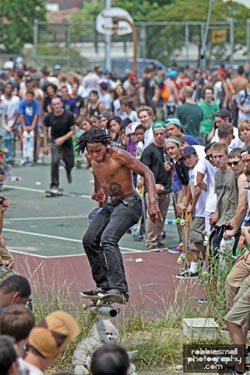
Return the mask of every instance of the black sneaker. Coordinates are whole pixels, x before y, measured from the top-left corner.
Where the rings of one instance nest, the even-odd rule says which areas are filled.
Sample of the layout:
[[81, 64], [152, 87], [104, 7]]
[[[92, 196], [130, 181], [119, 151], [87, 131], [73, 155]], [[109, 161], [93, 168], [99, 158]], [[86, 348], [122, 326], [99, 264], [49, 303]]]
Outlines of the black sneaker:
[[96, 287], [98, 288], [91, 289], [93, 290], [83, 291], [80, 293], [82, 297], [89, 297], [98, 296], [100, 294], [104, 294], [105, 292], [102, 288]]
[[158, 247], [161, 248], [165, 248], [166, 247], [165, 244], [159, 241], [157, 244]]
[[67, 181], [70, 185], [72, 182], [72, 177], [71, 172], [67, 171], [66, 172]]
[[119, 290], [115, 289], [111, 289], [102, 293], [98, 293], [101, 295], [102, 294], [104, 296], [108, 295], [112, 296], [116, 296], [116, 295], [121, 298], [122, 303], [124, 303], [128, 302], [129, 298], [129, 294], [127, 292], [123, 292]]
[[180, 273], [180, 274], [175, 277], [178, 279], [197, 279], [199, 276], [198, 272], [193, 273], [188, 270], [184, 270], [184, 271]]

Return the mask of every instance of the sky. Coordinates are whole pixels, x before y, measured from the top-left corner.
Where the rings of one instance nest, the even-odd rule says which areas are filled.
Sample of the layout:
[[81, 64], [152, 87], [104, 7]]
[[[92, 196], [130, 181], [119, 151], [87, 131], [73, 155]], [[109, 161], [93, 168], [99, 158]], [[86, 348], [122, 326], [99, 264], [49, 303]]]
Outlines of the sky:
[[250, 0], [234, 0], [234, 1], [244, 5], [249, 8], [250, 8]]

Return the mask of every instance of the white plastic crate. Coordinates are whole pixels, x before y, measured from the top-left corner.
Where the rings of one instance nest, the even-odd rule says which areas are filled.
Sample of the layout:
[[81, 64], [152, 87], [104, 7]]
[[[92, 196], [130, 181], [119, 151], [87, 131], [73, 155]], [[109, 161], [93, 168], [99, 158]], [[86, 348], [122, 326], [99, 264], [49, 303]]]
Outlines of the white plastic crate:
[[211, 340], [215, 340], [218, 339], [218, 326], [216, 322], [215, 322], [213, 318], [187, 318], [183, 319], [183, 333], [184, 337], [191, 341]]

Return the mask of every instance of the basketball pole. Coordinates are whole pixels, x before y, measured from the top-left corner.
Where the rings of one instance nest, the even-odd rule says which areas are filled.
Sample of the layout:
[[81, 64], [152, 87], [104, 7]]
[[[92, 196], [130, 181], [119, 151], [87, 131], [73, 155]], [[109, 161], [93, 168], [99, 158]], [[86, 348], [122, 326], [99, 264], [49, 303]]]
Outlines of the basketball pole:
[[205, 31], [202, 42], [200, 57], [199, 66], [199, 70], [204, 69], [205, 69], [205, 52], [206, 48], [208, 31], [211, 17], [212, 8], [213, 0], [209, 0], [209, 5], [207, 18], [206, 23]]
[[[105, 60], [106, 68], [110, 73], [111, 69], [111, 35], [106, 34], [105, 37]], [[106, 0], [105, 9], [107, 9], [111, 8], [111, 6], [112, 0]]]
[[207, 38], [208, 32], [211, 16], [213, 0], [209, 0], [209, 5], [207, 18], [206, 23], [205, 31], [201, 45], [200, 57], [199, 60], [198, 69], [197, 86], [195, 96], [195, 101], [197, 100], [198, 90], [199, 83], [201, 75], [201, 69], [205, 70], [205, 53], [207, 42]]

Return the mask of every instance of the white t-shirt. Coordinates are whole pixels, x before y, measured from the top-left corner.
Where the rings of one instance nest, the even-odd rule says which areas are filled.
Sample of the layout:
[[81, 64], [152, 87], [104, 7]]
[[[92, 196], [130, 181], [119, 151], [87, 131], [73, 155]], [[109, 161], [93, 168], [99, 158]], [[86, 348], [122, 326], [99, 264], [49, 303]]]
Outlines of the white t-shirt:
[[[233, 127], [233, 130], [234, 138], [231, 142], [228, 147], [229, 153], [232, 149], [237, 148], [243, 148], [244, 146], [244, 144], [240, 139], [238, 135], [238, 129], [235, 127]], [[217, 130], [216, 128], [214, 136], [211, 141], [212, 142], [219, 142], [218, 132], [218, 128]]]
[[99, 96], [99, 101], [103, 103], [104, 103], [105, 107], [107, 111], [111, 110], [112, 104], [112, 98], [110, 94], [108, 93], [107, 93], [103, 95], [101, 93]]
[[155, 138], [154, 140], [153, 130], [152, 132], [152, 128], [151, 126], [149, 130], [148, 128], [145, 132], [144, 137], [144, 141], [145, 147], [154, 142]]
[[[201, 192], [197, 201], [195, 209], [193, 213], [194, 218], [195, 217], [206, 217], [205, 210], [207, 196], [207, 192], [201, 189]], [[189, 170], [189, 184], [192, 196], [193, 198], [194, 194], [194, 189], [197, 184], [197, 174], [200, 170], [202, 168], [201, 163], [203, 163], [203, 160], [199, 160], [197, 164], [193, 168]], [[204, 181], [206, 184], [206, 179]]]
[[28, 375], [44, 375], [44, 371], [43, 373], [40, 369], [33, 365], [27, 362], [21, 358], [18, 359], [19, 370], [21, 374]]
[[3, 136], [4, 119], [7, 112], [7, 107], [6, 103], [2, 100], [0, 98], [0, 135]]
[[6, 96], [2, 95], [1, 98], [3, 101], [7, 106], [8, 124], [8, 126], [11, 126], [13, 124], [15, 117], [15, 115], [17, 111], [19, 104], [20, 100], [17, 96], [13, 95], [11, 97], [9, 100], [4, 97]]
[[217, 168], [211, 164], [208, 160], [204, 159], [199, 161], [199, 172], [205, 175], [204, 180], [205, 182], [206, 180], [207, 190], [207, 198], [206, 202], [205, 211], [211, 213], [215, 212], [216, 209], [217, 197], [214, 190], [214, 185], [215, 173]]

